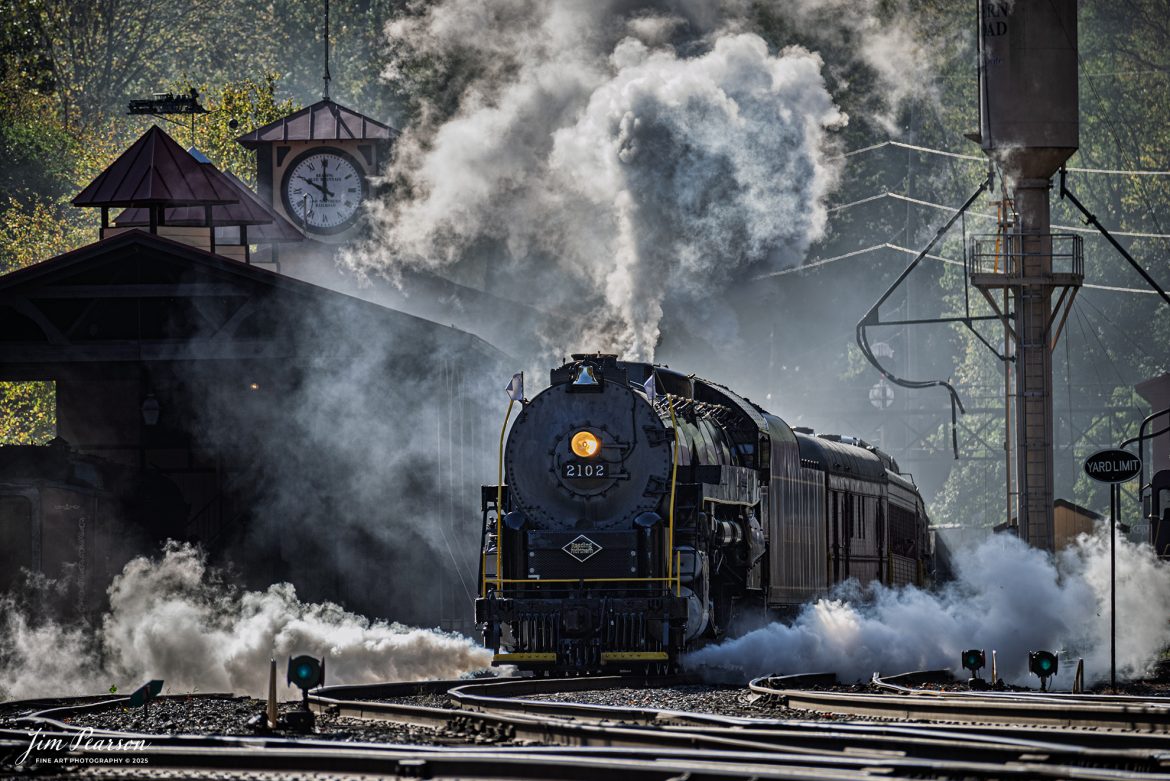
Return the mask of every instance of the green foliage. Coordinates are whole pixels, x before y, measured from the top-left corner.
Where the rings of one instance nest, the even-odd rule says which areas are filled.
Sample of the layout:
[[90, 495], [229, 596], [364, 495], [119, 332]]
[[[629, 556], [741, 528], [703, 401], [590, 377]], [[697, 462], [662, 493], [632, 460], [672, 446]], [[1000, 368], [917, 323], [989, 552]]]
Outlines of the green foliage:
[[54, 382], [45, 381], [30, 382], [0, 382], [0, 445], [30, 445], [45, 444], [56, 435], [56, 399]]
[[20, 88], [14, 79], [0, 84], [0, 101], [4, 107], [3, 112], [4, 121], [0, 123], [0, 192], [23, 201], [66, 192], [71, 184], [77, 145], [74, 138], [58, 120], [52, 100], [46, 96]]
[[187, 92], [192, 86], [199, 91], [201, 104], [210, 112], [196, 119], [194, 138], [188, 123], [167, 125], [166, 130], [185, 148], [195, 147], [205, 154], [218, 168], [231, 172], [250, 186], [255, 186], [256, 170], [255, 154], [238, 143], [236, 139], [248, 132], [297, 111], [300, 107], [294, 99], [277, 99], [278, 74], [270, 73], [258, 80], [249, 79], [213, 86], [183, 83], [175, 88], [174, 92]]
[[36, 199], [25, 202], [10, 197], [0, 208], [0, 274], [31, 265], [77, 247], [93, 236], [95, 226], [86, 225], [76, 210], [65, 212], [63, 206], [48, 199]]
[[39, 0], [24, 5], [18, 17], [26, 41], [51, 78], [62, 121], [70, 128], [85, 129], [102, 124], [112, 115], [121, 111], [129, 99], [146, 96], [179, 73], [199, 70], [220, 77], [228, 63], [246, 63], [249, 43], [227, 32], [239, 28], [239, 19], [260, 3], [221, 3], [214, 0], [93, 0], [81, 4], [67, 0]]

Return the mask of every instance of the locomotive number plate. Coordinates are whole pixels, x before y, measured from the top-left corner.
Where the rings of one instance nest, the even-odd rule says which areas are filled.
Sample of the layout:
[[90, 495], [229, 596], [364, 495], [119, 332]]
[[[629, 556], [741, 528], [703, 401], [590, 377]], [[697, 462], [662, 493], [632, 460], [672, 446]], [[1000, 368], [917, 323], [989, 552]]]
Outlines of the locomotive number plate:
[[562, 477], [569, 479], [590, 479], [611, 477], [611, 465], [604, 462], [571, 461], [562, 464]]

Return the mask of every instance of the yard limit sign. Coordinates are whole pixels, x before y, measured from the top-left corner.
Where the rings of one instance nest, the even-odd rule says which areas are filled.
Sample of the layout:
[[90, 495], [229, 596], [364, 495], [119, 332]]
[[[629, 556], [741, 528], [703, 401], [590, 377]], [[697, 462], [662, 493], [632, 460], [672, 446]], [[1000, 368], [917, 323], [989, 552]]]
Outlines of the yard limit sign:
[[1120, 449], [1109, 449], [1097, 452], [1087, 458], [1084, 465], [1085, 472], [1092, 479], [1110, 484], [1110, 554], [1111, 558], [1110, 571], [1111, 583], [1110, 588], [1111, 610], [1111, 683], [1114, 694], [1117, 689], [1116, 672], [1116, 529], [1120, 508], [1120, 484], [1129, 481], [1138, 475], [1141, 470], [1142, 463], [1139, 457]]

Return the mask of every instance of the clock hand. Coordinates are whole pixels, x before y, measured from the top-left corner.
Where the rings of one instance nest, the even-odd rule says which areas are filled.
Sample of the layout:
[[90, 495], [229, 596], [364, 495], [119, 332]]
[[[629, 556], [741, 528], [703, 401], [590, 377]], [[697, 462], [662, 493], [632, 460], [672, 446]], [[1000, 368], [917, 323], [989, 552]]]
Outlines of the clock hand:
[[323, 187], [312, 180], [302, 176], [298, 176], [301, 180], [319, 190], [326, 192]]
[[310, 185], [321, 192], [325, 200], [327, 200], [333, 195], [332, 191], [311, 179], [298, 175], [297, 178]]
[[327, 201], [332, 194], [327, 185], [327, 168], [328, 160], [326, 157], [322, 162], [321, 185], [319, 189], [322, 191], [324, 199]]

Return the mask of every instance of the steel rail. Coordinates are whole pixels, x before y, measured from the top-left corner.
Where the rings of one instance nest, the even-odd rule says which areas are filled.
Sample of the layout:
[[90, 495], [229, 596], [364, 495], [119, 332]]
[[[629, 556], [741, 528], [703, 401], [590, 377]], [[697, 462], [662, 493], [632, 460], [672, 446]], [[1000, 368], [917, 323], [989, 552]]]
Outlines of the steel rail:
[[[299, 775], [355, 773], [436, 778], [537, 778], [541, 779], [676, 778], [786, 778], [871, 779], [875, 776], [974, 779], [1024, 779], [1071, 778], [1110, 781], [1126, 778], [1170, 779], [1168, 774], [1140, 770], [1129, 772], [1097, 767], [1057, 766], [1045, 763], [1043, 757], [1033, 756], [1006, 763], [906, 757], [891, 751], [884, 755], [729, 751], [608, 748], [555, 748], [457, 749], [429, 747], [356, 745], [310, 741], [298, 746], [288, 741], [281, 745], [270, 743], [261, 752], [254, 746], [195, 745], [175, 736], [163, 744], [149, 746], [133, 755], [148, 760], [148, 766], [121, 768], [116, 777], [157, 778], [161, 768], [181, 768], [188, 771], [213, 771], [216, 778], [230, 777], [230, 772], [294, 772]], [[85, 776], [85, 761], [110, 757], [108, 750], [79, 748], [66, 754]], [[0, 758], [27, 748], [27, 742], [0, 732]], [[113, 766], [99, 765], [102, 777], [110, 777]]]
[[[1170, 742], [1129, 741], [1125, 746], [1103, 740], [1092, 746], [1081, 745], [1075, 735], [1060, 735], [1054, 740], [1051, 731], [1022, 735], [1020, 730], [997, 730], [994, 735], [962, 730], [960, 735], [937, 726], [931, 730], [912, 725], [848, 725], [725, 716], [658, 709], [516, 699], [554, 692], [590, 690], [630, 686], [629, 678], [511, 679], [465, 683], [450, 690], [453, 702], [468, 710], [466, 717], [490, 720], [496, 725], [510, 724], [515, 737], [553, 742], [566, 740], [587, 745], [679, 745], [673, 741], [681, 738], [686, 745], [724, 751], [732, 747], [820, 753], [854, 752], [865, 755], [888, 755], [892, 752], [921, 759], [949, 759], [977, 750], [979, 757], [1005, 763], [1042, 756], [1045, 762], [1070, 766], [1115, 766], [1155, 773], [1166, 768], [1161, 758], [1170, 752]], [[344, 714], [378, 719], [377, 709], [385, 704], [346, 703]], [[789, 684], [824, 685], [837, 681], [832, 673], [788, 677]], [[661, 686], [681, 681], [668, 678], [648, 681]]]
[[[377, 748], [333, 743], [329, 746], [248, 748], [213, 746], [152, 746], [133, 755], [149, 761], [141, 766], [100, 764], [90, 765], [86, 762], [110, 758], [109, 752], [81, 749], [68, 752], [70, 778], [86, 777], [91, 767], [101, 777], [156, 779], [168, 771], [182, 771], [200, 778], [231, 779], [234, 775], [254, 779], [257, 773], [279, 773], [282, 777], [309, 778], [357, 775], [408, 778], [497, 779], [565, 779], [569, 781], [591, 781], [595, 779], [620, 779], [665, 781], [683, 776], [693, 779], [764, 778], [784, 779], [805, 778], [814, 771], [818, 778], [854, 779], [871, 777], [862, 759], [839, 764], [808, 756], [786, 767], [781, 757], [743, 753], [714, 757], [708, 751], [681, 757], [662, 757], [653, 751], [625, 755], [613, 750], [592, 755], [587, 751], [474, 750], [428, 750], [422, 747]], [[0, 757], [25, 749], [27, 742], [0, 736]], [[1029, 777], [1019, 772], [1012, 777]]]
[[990, 696], [985, 692], [939, 692], [911, 689], [883, 682], [891, 694], [848, 693], [798, 690], [775, 688], [766, 677], [753, 680], [748, 686], [756, 693], [777, 697], [786, 707], [873, 718], [978, 723], [996, 723], [1026, 726], [1085, 727], [1140, 730], [1163, 734], [1170, 733], [1170, 703], [1152, 701], [1146, 698], [1123, 702], [1109, 697], [1104, 701], [1052, 698], [1049, 692], [1038, 696], [1021, 695]]
[[938, 690], [915, 688], [894, 682], [894, 677], [881, 677], [875, 674], [870, 683], [878, 688], [900, 694], [940, 698], [980, 698], [1026, 702], [1075, 703], [1100, 704], [1139, 704], [1157, 708], [1170, 708], [1170, 698], [1164, 698], [1136, 695], [1079, 693], [1052, 691], [1041, 692], [1010, 690]]
[[[345, 758], [352, 752], [378, 753], [381, 764], [396, 773], [406, 768], [393, 764], [412, 751], [407, 763], [422, 761], [426, 773], [441, 778], [445, 768], [469, 778], [476, 777], [476, 757], [515, 778], [660, 777], [637, 764], [653, 757], [661, 770], [664, 764], [693, 774], [699, 765], [728, 777], [727, 768], [750, 767], [754, 777], [870, 777], [871, 773], [966, 778], [1092, 778], [1165, 777], [1170, 756], [1165, 745], [1122, 748], [1104, 742], [1097, 748], [1021, 737], [1019, 729], [994, 735], [949, 728], [883, 724], [847, 724], [753, 719], [638, 708], [520, 700], [516, 697], [631, 685], [630, 679], [587, 678], [564, 680], [505, 679], [488, 682], [451, 681], [328, 687], [310, 696], [312, 707], [344, 715], [441, 727], [469, 728], [501, 737], [534, 740], [554, 746], [460, 749], [369, 744], [357, 745], [318, 740], [292, 740], [270, 737], [158, 736], [102, 731], [94, 733], [146, 738], [167, 756], [191, 752], [249, 752], [266, 756], [318, 752]], [[50, 708], [26, 719], [65, 728], [60, 734], [76, 735], [79, 728], [55, 718], [122, 704], [120, 699]], [[447, 692], [459, 708], [437, 708], [376, 700]], [[587, 759], [590, 776], [564, 775], [560, 763]], [[510, 762], [543, 768], [535, 773], [511, 772]], [[200, 767], [198, 756], [188, 756], [175, 766]], [[829, 676], [803, 677], [804, 685], [827, 683]], [[655, 684], [679, 683], [678, 679], [654, 679]]]

